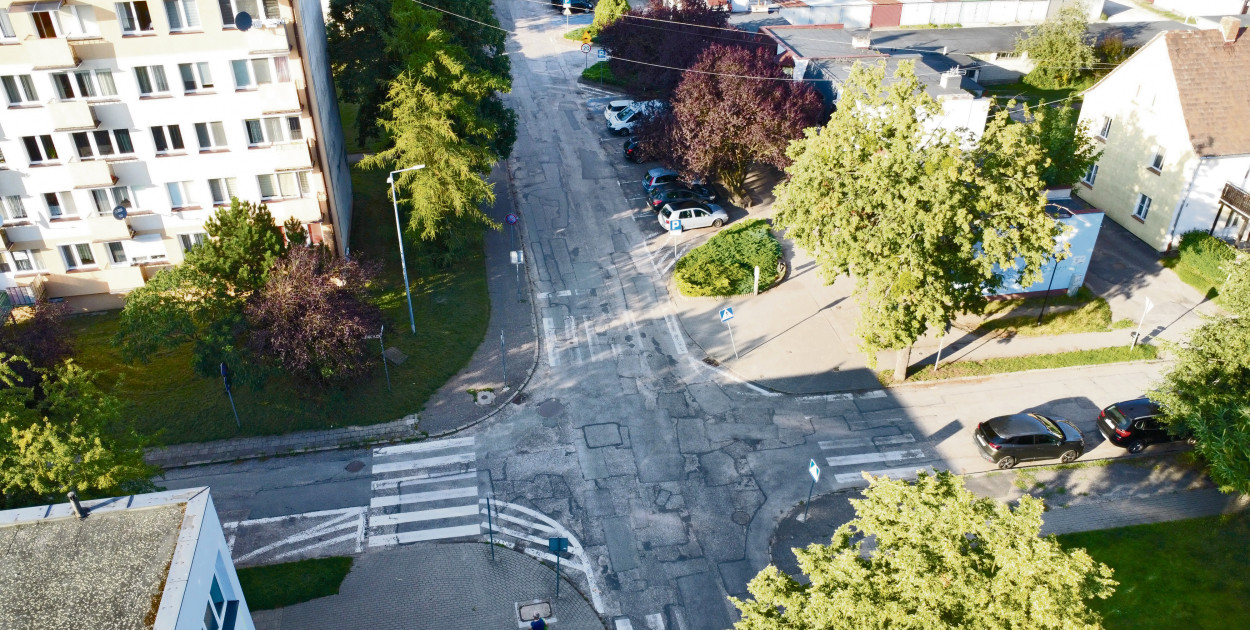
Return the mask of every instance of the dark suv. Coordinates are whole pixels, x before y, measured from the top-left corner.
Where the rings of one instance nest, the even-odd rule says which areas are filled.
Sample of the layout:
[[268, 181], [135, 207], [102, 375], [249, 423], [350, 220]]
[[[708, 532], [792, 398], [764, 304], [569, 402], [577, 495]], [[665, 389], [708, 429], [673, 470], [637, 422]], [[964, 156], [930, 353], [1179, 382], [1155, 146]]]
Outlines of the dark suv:
[[1112, 444], [1126, 449], [1131, 453], [1139, 453], [1150, 444], [1189, 440], [1187, 435], [1170, 433], [1169, 428], [1156, 420], [1160, 413], [1159, 406], [1144, 397], [1137, 399], [1116, 403], [1102, 410], [1096, 423], [1100, 431]]
[[1011, 468], [1021, 461], [1027, 460], [1057, 458], [1064, 463], [1070, 463], [1083, 454], [1085, 449], [1083, 436], [1077, 428], [1062, 418], [1053, 418], [1034, 413], [1022, 413], [1013, 415], [996, 417], [980, 424], [974, 429], [974, 438], [982, 457], [1003, 469]]

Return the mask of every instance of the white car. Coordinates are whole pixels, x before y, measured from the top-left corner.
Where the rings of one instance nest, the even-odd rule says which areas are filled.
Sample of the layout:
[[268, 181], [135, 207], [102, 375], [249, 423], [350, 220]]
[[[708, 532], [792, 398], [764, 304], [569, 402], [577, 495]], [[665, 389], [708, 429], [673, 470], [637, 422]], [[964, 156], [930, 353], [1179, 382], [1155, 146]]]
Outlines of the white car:
[[680, 220], [680, 230], [708, 227], [718, 228], [730, 221], [727, 212], [716, 204], [697, 202], [681, 202], [676, 204], [665, 204], [658, 214], [659, 223], [665, 231], [672, 231], [672, 219]]
[[646, 117], [660, 111], [664, 105], [662, 101], [655, 100], [651, 101], [634, 102], [607, 118], [609, 130], [619, 135], [623, 135], [632, 131], [635, 125]]
[[608, 103], [604, 110], [605, 119], [610, 123], [614, 115], [635, 103], [635, 101], [626, 99], [627, 100], [613, 100]]

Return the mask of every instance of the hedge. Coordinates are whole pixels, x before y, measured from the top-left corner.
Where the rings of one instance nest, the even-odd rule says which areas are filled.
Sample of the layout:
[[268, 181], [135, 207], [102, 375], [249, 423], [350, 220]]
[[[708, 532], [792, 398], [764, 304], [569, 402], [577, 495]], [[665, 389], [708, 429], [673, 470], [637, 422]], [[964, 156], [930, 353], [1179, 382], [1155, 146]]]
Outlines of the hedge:
[[1218, 288], [1227, 276], [1226, 263], [1233, 260], [1236, 255], [1235, 250], [1223, 241], [1202, 231], [1190, 231], [1182, 235], [1179, 247], [1179, 257], [1175, 270], [1184, 280], [1202, 290], [1208, 291], [1212, 288]]
[[675, 275], [678, 288], [685, 296], [731, 296], [751, 293], [754, 285], [754, 266], [761, 269], [760, 290], [766, 290], [776, 279], [777, 264], [782, 252], [781, 245], [770, 230], [768, 222], [762, 219], [751, 219], [733, 225], [722, 230], [702, 245], [682, 257], [676, 264]]

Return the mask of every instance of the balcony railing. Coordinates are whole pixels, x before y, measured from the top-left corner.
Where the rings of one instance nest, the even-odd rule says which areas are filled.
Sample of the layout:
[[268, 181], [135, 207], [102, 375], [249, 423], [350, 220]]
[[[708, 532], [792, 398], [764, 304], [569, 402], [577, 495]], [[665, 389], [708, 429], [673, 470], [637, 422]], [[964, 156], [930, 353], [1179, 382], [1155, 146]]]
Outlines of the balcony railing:
[[296, 112], [302, 110], [298, 91], [294, 82], [278, 82], [259, 86], [259, 90], [263, 112], [267, 114]]
[[43, 38], [41, 39], [30, 39], [22, 42], [22, 48], [27, 51], [29, 61], [33, 66], [33, 70], [46, 70], [77, 67], [79, 60], [67, 38]]
[[99, 124], [95, 119], [90, 105], [83, 101], [53, 101], [48, 104], [55, 131], [76, 131], [96, 128]]
[[1231, 183], [1226, 183], [1221, 195], [1221, 202], [1234, 208], [1244, 214], [1250, 215], [1250, 193]]
[[246, 44], [251, 54], [260, 54], [289, 52], [291, 48], [287, 33], [288, 25], [275, 20], [271, 21], [266, 20], [257, 22], [250, 30], [245, 33]]
[[70, 181], [75, 189], [107, 187], [112, 186], [116, 179], [113, 174], [110, 164], [103, 160], [79, 160], [75, 159], [66, 164], [69, 169]]
[[306, 142], [297, 142], [297, 143], [274, 145], [275, 158], [275, 171], [286, 171], [308, 169], [313, 165], [310, 148]]
[[86, 216], [86, 223], [92, 239], [98, 242], [125, 240], [132, 238], [133, 232], [127, 220], [119, 220], [110, 215], [101, 215], [93, 213]]

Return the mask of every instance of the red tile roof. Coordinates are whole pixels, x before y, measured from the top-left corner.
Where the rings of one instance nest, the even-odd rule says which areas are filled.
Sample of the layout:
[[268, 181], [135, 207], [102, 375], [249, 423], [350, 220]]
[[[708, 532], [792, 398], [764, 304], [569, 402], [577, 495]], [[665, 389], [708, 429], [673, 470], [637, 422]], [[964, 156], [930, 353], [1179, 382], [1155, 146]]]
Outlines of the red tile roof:
[[1200, 156], [1209, 157], [1250, 153], [1250, 36], [1245, 28], [1240, 28], [1235, 42], [1226, 43], [1218, 30], [1170, 31], [1164, 35], [1172, 65], [1184, 117], [1195, 152]]

